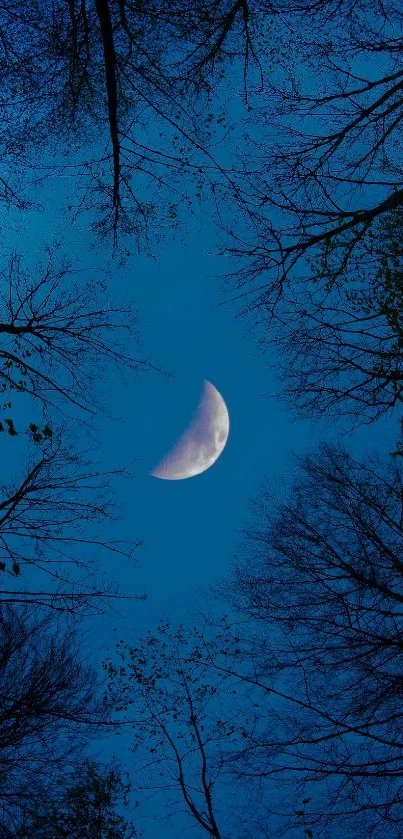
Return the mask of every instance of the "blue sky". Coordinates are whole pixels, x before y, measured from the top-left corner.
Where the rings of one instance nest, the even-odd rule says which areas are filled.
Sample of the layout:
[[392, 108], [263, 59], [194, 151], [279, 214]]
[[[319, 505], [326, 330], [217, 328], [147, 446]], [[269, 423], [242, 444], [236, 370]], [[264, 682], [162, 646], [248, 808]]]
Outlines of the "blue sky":
[[[142, 541], [136, 570], [120, 563], [113, 570], [125, 593], [147, 593], [148, 601], [120, 604], [118, 614], [91, 621], [87, 626], [87, 644], [99, 662], [116, 636], [127, 639], [154, 626], [162, 615], [174, 621], [186, 619], [188, 612], [204, 603], [202, 590], [226, 574], [239, 539], [238, 530], [248, 517], [248, 503], [265, 477], [276, 487], [287, 474], [291, 453], [301, 454], [323, 438], [335, 437], [341, 426], [323, 427], [310, 422], [294, 421], [287, 406], [272, 395], [279, 389], [247, 320], [236, 318], [237, 305], [223, 305], [225, 298], [219, 277], [232, 267], [224, 258], [215, 256], [214, 233], [208, 224], [204, 230], [192, 219], [182, 236], [177, 235], [157, 251], [156, 259], [132, 255], [122, 268], [115, 264], [109, 293], [132, 298], [139, 311], [138, 327], [143, 341], [141, 352], [170, 374], [168, 378], [153, 371], [132, 378], [124, 385], [117, 376], [108, 383], [109, 402], [117, 420], [98, 419], [99, 452], [105, 467], [130, 464], [132, 478], [119, 491], [122, 520], [108, 535]], [[161, 481], [150, 476], [149, 472], [185, 429], [198, 402], [205, 378], [212, 382], [222, 394], [230, 414], [230, 434], [226, 448], [214, 466], [200, 476], [184, 481]], [[110, 253], [106, 248], [88, 249], [88, 239], [81, 226], [67, 229], [60, 209], [66, 195], [56, 181], [41, 196], [47, 207], [46, 213], [27, 212], [22, 222], [9, 215], [7, 246], [17, 242], [30, 253], [38, 252], [53, 235], [64, 234], [66, 255], [76, 257], [82, 265], [110, 265]], [[371, 446], [388, 451], [393, 445], [397, 432], [396, 424], [387, 422], [359, 430], [348, 438], [358, 456]], [[161, 824], [147, 823], [144, 839], [161, 839]], [[117, 749], [115, 737], [103, 745], [103, 753]], [[164, 839], [175, 839], [179, 834], [177, 825], [171, 834], [164, 828]], [[196, 829], [185, 835], [197, 837]]]
[[[340, 427], [320, 428], [318, 424], [293, 420], [286, 404], [264, 394], [276, 392], [277, 384], [245, 320], [235, 318], [235, 308], [223, 306], [219, 281], [212, 276], [227, 267], [223, 260], [209, 255], [214, 243], [208, 234], [192, 238], [187, 248], [173, 243], [166, 247], [156, 262], [133, 258], [118, 278], [124, 286], [132, 283], [140, 313], [140, 326], [148, 354], [172, 373], [169, 379], [151, 373], [124, 389], [115, 384], [116, 414], [124, 416], [117, 435], [108, 436], [108, 422], [102, 431], [108, 458], [131, 462], [133, 475], [127, 496], [121, 498], [123, 519], [120, 533], [143, 540], [138, 569], [128, 575], [123, 568], [118, 575], [125, 589], [148, 592], [147, 602], [121, 605], [122, 620], [104, 619], [96, 634], [99, 654], [113, 642], [113, 635], [128, 639], [153, 627], [162, 615], [174, 622], [185, 620], [189, 612], [205, 604], [204, 589], [226, 574], [239, 540], [239, 529], [247, 519], [249, 499], [256, 494], [263, 479], [268, 478], [276, 489], [286, 479], [292, 453], [301, 454], [325, 436], [328, 440], [338, 434]], [[215, 465], [200, 476], [184, 481], [163, 481], [150, 477], [149, 470], [186, 427], [199, 398], [204, 377], [216, 384], [228, 406], [231, 426], [227, 446]], [[358, 455], [368, 447], [391, 448], [395, 438], [395, 425], [383, 423], [360, 430], [348, 438]], [[159, 839], [162, 830], [160, 822], [145, 822], [145, 839]], [[164, 824], [164, 839], [177, 839], [182, 821], [178, 815], [171, 830]], [[196, 825], [184, 836], [199, 837]]]

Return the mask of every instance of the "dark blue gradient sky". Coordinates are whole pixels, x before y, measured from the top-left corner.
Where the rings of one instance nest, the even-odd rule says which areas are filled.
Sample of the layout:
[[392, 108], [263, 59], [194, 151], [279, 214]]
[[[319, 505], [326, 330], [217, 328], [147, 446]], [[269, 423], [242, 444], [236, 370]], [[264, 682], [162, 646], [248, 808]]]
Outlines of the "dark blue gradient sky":
[[[208, 223], [205, 228], [192, 220], [182, 237], [176, 236], [156, 252], [156, 259], [132, 255], [121, 268], [116, 261], [110, 284], [110, 294], [131, 299], [139, 310], [138, 327], [143, 342], [140, 352], [169, 373], [169, 377], [153, 371], [123, 381], [117, 376], [107, 383], [108, 401], [115, 419], [98, 418], [99, 455], [105, 468], [129, 464], [133, 477], [118, 490], [122, 521], [112, 527], [109, 536], [142, 541], [137, 568], [118, 562], [112, 570], [125, 593], [148, 593], [147, 601], [120, 604], [118, 614], [86, 622], [86, 644], [99, 664], [116, 638], [132, 639], [155, 625], [162, 615], [173, 621], [185, 620], [188, 612], [205, 604], [203, 590], [226, 574], [239, 538], [238, 530], [248, 517], [248, 503], [266, 476], [276, 489], [286, 477], [292, 453], [301, 454], [323, 437], [332, 438], [340, 432], [340, 426], [322, 428], [309, 422], [293, 421], [288, 407], [276, 397], [278, 386], [274, 373], [268, 369], [270, 358], [261, 354], [257, 341], [258, 335], [246, 320], [235, 317], [239, 307], [228, 302], [229, 291], [223, 292], [220, 277], [232, 266], [222, 257], [216, 257], [214, 235]], [[213, 467], [201, 475], [185, 481], [161, 481], [150, 476], [149, 471], [184, 431], [198, 402], [205, 378], [212, 382], [223, 395], [230, 414], [230, 433], [226, 449]], [[27, 212], [23, 222], [9, 217], [9, 246], [18, 243], [22, 250], [40, 255], [41, 248], [55, 236], [63, 234], [65, 252], [84, 267], [110, 265], [110, 252], [107, 247], [89, 250], [84, 218], [77, 228], [67, 227], [60, 208], [66, 198], [58, 181], [37, 196], [46, 202], [46, 213]], [[376, 428], [362, 428], [349, 437], [357, 455], [372, 445], [390, 451], [396, 436], [395, 425], [378, 423]], [[143, 825], [145, 839], [177, 839], [180, 821], [171, 829], [149, 820]], [[128, 744], [111, 736], [100, 748], [100, 756], [117, 751], [123, 755]], [[11, 440], [1, 441], [4, 464], [7, 455], [15, 464]], [[196, 827], [182, 835], [198, 837]]]

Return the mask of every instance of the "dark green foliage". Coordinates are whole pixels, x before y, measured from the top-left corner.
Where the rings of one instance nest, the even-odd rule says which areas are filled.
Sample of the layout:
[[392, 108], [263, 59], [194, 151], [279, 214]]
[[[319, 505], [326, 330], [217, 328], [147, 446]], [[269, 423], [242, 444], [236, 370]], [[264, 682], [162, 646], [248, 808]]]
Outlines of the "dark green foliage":
[[10, 418], [6, 418], [5, 417], [4, 422], [7, 427], [7, 431], [10, 436], [16, 436], [17, 432], [14, 425], [14, 421]]
[[116, 768], [100, 765], [88, 759], [74, 767], [74, 773], [64, 773], [45, 794], [37, 797], [33, 803], [33, 811], [26, 818], [24, 828], [18, 833], [18, 839], [133, 839], [139, 835], [134, 826], [120, 811], [128, 808], [128, 794], [131, 786], [124, 781]]
[[[85, 817], [91, 814], [91, 794], [94, 800], [98, 782], [103, 798], [98, 797], [108, 814], [107, 793], [113, 803], [121, 790], [119, 778], [112, 770], [81, 769], [82, 759], [94, 736], [104, 729], [106, 718], [100, 701], [96, 676], [90, 666], [80, 658], [80, 641], [73, 624], [63, 624], [56, 610], [45, 612], [30, 602], [24, 605], [0, 604], [0, 835], [2, 839], [35, 838], [34, 822], [45, 826], [49, 816], [65, 802], [72, 802], [74, 795], [66, 795], [78, 778], [77, 791], [82, 788], [80, 807]], [[88, 805], [85, 811], [85, 785], [88, 789]], [[62, 779], [62, 788], [57, 788], [56, 779]], [[71, 803], [69, 813], [75, 810]]]

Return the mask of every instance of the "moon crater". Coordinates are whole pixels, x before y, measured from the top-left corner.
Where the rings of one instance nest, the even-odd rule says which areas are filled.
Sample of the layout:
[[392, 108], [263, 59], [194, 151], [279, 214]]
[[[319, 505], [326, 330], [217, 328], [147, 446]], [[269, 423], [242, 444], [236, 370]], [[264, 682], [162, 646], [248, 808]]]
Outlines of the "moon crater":
[[203, 394], [190, 426], [179, 439], [172, 449], [152, 471], [151, 475], [157, 478], [169, 480], [179, 480], [195, 476], [207, 470], [217, 459], [225, 447], [229, 432], [229, 416], [227, 408], [221, 394], [209, 381], [205, 380]]

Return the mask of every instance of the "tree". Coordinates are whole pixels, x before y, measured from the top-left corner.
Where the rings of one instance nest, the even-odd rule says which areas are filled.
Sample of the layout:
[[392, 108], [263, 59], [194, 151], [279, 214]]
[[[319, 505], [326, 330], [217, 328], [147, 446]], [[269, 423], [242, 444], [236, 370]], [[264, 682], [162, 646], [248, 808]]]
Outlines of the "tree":
[[[79, 285], [76, 271], [62, 259], [55, 248], [48, 251], [46, 263], [24, 269], [20, 255], [13, 253], [3, 276], [3, 290], [0, 296], [0, 391], [4, 400], [0, 417], [0, 444], [5, 445], [6, 434], [18, 439], [17, 463], [22, 456], [26, 460], [11, 478], [4, 468], [0, 489], [0, 572], [4, 575], [0, 591], [0, 601], [20, 602], [26, 600], [79, 614], [103, 611], [107, 601], [120, 596], [114, 584], [95, 573], [102, 555], [132, 558], [138, 544], [105, 538], [101, 526], [115, 517], [111, 483], [125, 474], [121, 468], [103, 472], [90, 462], [89, 450], [81, 456], [76, 445], [66, 442], [69, 434], [84, 440], [90, 427], [88, 422], [104, 409], [98, 395], [110, 364], [122, 374], [125, 368], [132, 372], [148, 364], [132, 356], [130, 344], [136, 342], [135, 313], [131, 306], [110, 305], [103, 295], [103, 284], [97, 280]], [[15, 415], [15, 394], [23, 394], [34, 415], [25, 432], [21, 418]], [[28, 587], [20, 582], [27, 574], [29, 580]], [[35, 585], [29, 572], [36, 568]], [[35, 414], [38, 405], [43, 419]]]
[[399, 288], [399, 232], [403, 194], [402, 168], [398, 151], [401, 132], [403, 75], [399, 61], [401, 10], [392, 2], [301, 2], [276, 3], [271, 39], [279, 45], [275, 55], [277, 72], [265, 76], [264, 95], [249, 99], [254, 112], [245, 119], [245, 148], [238, 167], [238, 187], [249, 209], [241, 214], [237, 206], [226, 224], [227, 246], [222, 247], [239, 262], [232, 275], [233, 296], [256, 323], [263, 346], [285, 347], [284, 365], [285, 394], [296, 408], [322, 415], [329, 411], [349, 414], [360, 421], [374, 419], [399, 401], [400, 358], [398, 325], [388, 316], [398, 303], [398, 290], [389, 308], [391, 270]]
[[48, 249], [45, 261], [39, 262], [30, 269], [24, 267], [21, 255], [14, 252], [2, 274], [2, 291], [0, 297], [0, 391], [5, 397], [19, 391], [36, 398], [45, 408], [56, 407], [65, 411], [70, 407], [91, 416], [100, 410], [99, 391], [108, 368], [125, 369], [135, 372], [148, 363], [132, 356], [127, 349], [128, 344], [136, 345], [138, 336], [135, 330], [136, 314], [131, 305], [111, 304], [104, 293], [106, 284], [93, 277], [87, 282], [76, 276], [81, 273], [58, 254], [59, 247]]
[[[11, 154], [16, 147], [21, 160], [21, 149], [29, 167], [31, 150], [47, 144], [49, 137], [60, 138], [63, 152], [96, 137], [106, 147], [97, 149], [88, 160], [75, 157], [76, 170], [99, 196], [101, 216], [96, 222], [102, 231], [117, 233], [118, 223], [134, 234], [142, 227], [147, 232], [150, 220], [158, 211], [154, 195], [168, 193], [167, 217], [173, 224], [181, 201], [188, 203], [194, 189], [186, 190], [179, 177], [182, 172], [197, 183], [204, 168], [208, 184], [217, 177], [231, 187], [231, 177], [215, 161], [207, 146], [213, 123], [224, 119], [210, 107], [212, 99], [217, 103], [217, 89], [223, 77], [225, 64], [241, 57], [244, 64], [244, 85], [252, 64], [261, 71], [254, 38], [259, 16], [246, 0], [216, 0], [191, 6], [182, 0], [168, 0], [147, 4], [125, 0], [59, 0], [49, 8], [33, 0], [14, 0], [0, 10], [0, 25], [2, 53], [0, 94], [5, 116], [2, 141]], [[17, 97], [18, 111], [10, 113], [10, 96]], [[257, 10], [271, 8], [270, 3], [256, 2]], [[5, 194], [12, 195], [10, 186], [6, 183]], [[207, 121], [200, 118], [208, 109]]]
[[138, 834], [132, 822], [128, 822], [119, 812], [120, 803], [127, 809], [130, 785], [123, 780], [119, 770], [112, 766], [102, 766], [87, 758], [83, 763], [74, 766], [72, 772], [57, 779], [51, 790], [46, 790], [45, 794], [31, 802], [31, 807], [24, 816], [24, 823], [17, 832], [13, 834], [13, 839], [88, 839], [134, 839]]
[[[135, 645], [119, 642], [114, 657], [106, 659], [103, 667], [109, 677], [104, 701], [110, 713], [126, 716], [129, 710], [136, 721], [132, 730], [133, 751], [136, 756], [138, 780], [136, 789], [156, 789], [166, 795], [166, 811], [169, 817], [176, 812], [178, 803], [190, 821], [204, 833], [216, 839], [226, 839], [230, 835], [241, 839], [248, 836], [267, 836], [261, 829], [249, 831], [259, 820], [259, 799], [253, 801], [253, 812], [249, 812], [250, 790], [228, 780], [228, 765], [237, 749], [242, 745], [244, 729], [252, 730], [258, 719], [258, 704], [242, 703], [242, 684], [230, 674], [205, 669], [210, 655], [219, 655], [220, 646], [207, 628], [180, 626], [176, 628], [161, 619], [155, 633], [150, 632]], [[235, 657], [235, 662], [240, 651], [232, 647]], [[225, 621], [222, 630], [228, 628]]]
[[[394, 27], [399, 32], [402, 12], [391, 2], [351, 3], [332, 0], [312, 4], [291, 0], [282, 7], [286, 17], [276, 14], [274, 35], [281, 47], [276, 56], [279, 63], [279, 73], [267, 79], [263, 106], [256, 100], [254, 122], [250, 128], [244, 166], [244, 183], [255, 207], [251, 212], [250, 238], [245, 233], [231, 251], [247, 261], [238, 274], [241, 283], [265, 277], [264, 283], [250, 289], [250, 309], [261, 308], [264, 314], [271, 314], [286, 287], [327, 276], [334, 282], [339, 274], [335, 270], [335, 248], [341, 272], [376, 219], [402, 205], [403, 193], [400, 159], [396, 153], [400, 132], [403, 77], [398, 59], [400, 39], [390, 35]], [[315, 254], [319, 247], [323, 252], [319, 273], [305, 275], [306, 259]], [[380, 56], [379, 65], [373, 63], [374, 54]], [[247, 165], [253, 151], [254, 166]], [[357, 74], [354, 67], [359, 63], [363, 69]], [[270, 142], [265, 135], [266, 126], [270, 131]], [[276, 140], [272, 135], [273, 123], [276, 127]], [[256, 141], [256, 125], [260, 131]]]
[[79, 760], [91, 741], [108, 723], [108, 718], [103, 709], [95, 673], [79, 652], [80, 642], [73, 626], [62, 622], [55, 613], [43, 611], [31, 604], [17, 607], [2, 603], [0, 609], [0, 831], [5, 838], [17, 835], [27, 813], [43, 797], [48, 798], [57, 778]]
[[[335, 412], [348, 415], [358, 421], [372, 421], [399, 406], [402, 399], [402, 261], [403, 253], [401, 245], [403, 210], [399, 208], [379, 219], [357, 245], [352, 256], [342, 268], [338, 265], [334, 272], [338, 277], [329, 293], [329, 277], [317, 281], [312, 289], [306, 291], [302, 288], [290, 301], [284, 296], [278, 327], [273, 329], [272, 343], [276, 346], [283, 361], [284, 394], [298, 410], [306, 414], [318, 416]], [[332, 259], [328, 254], [328, 269]]]
[[[100, 529], [108, 521], [116, 520], [110, 485], [111, 478], [125, 477], [124, 471], [117, 469], [108, 473], [102, 472], [62, 440], [64, 436], [56, 435], [39, 446], [32, 443], [26, 465], [18, 478], [0, 483], [0, 570], [4, 576], [0, 590], [0, 602], [31, 602], [56, 610], [64, 610], [77, 615], [103, 613], [108, 602], [124, 597], [109, 579], [103, 578], [97, 571], [101, 557], [125, 558], [132, 561], [138, 544], [104, 537]], [[22, 588], [22, 582], [27, 576], [29, 587]]]
[[256, 503], [256, 523], [247, 529], [245, 542], [230, 584], [226, 583], [224, 596], [241, 615], [250, 647], [249, 672], [219, 662], [219, 672], [230, 672], [261, 690], [268, 704], [277, 703], [277, 726], [268, 725], [266, 735], [247, 736], [243, 753], [237, 754], [238, 772], [261, 778], [263, 783], [279, 777], [292, 784], [298, 797], [308, 794], [310, 804], [309, 829], [317, 827], [377, 835], [383, 829], [393, 838], [401, 835], [401, 781], [403, 772], [401, 740], [402, 576], [403, 477], [399, 461], [374, 456], [361, 463], [339, 446], [322, 445], [317, 453], [301, 459], [290, 499], [281, 501], [265, 490]]

